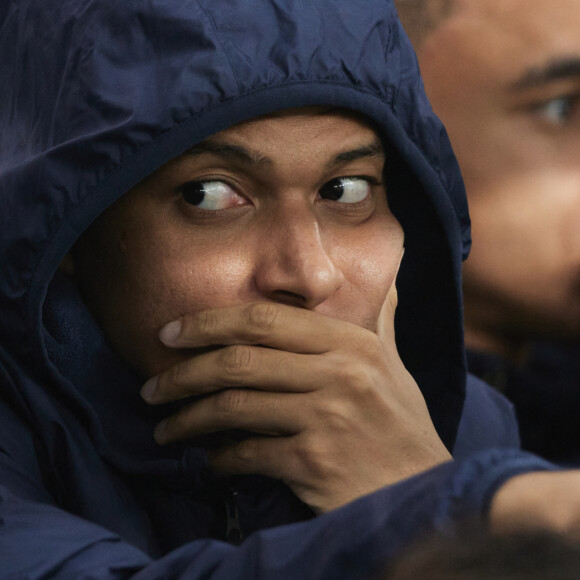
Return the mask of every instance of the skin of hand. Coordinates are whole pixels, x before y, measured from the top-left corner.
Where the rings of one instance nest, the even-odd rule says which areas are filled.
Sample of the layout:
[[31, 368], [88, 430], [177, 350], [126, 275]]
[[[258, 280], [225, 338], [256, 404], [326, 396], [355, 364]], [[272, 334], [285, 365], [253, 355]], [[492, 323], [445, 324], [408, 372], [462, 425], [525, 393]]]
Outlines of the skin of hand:
[[492, 501], [489, 514], [490, 527], [494, 533], [504, 533], [547, 530], [562, 534], [576, 541], [580, 541], [580, 470], [556, 472], [534, 472], [515, 476], [502, 485], [496, 493]]
[[215, 345], [226, 346], [191, 357], [147, 382], [141, 393], [148, 403], [157, 404], [203, 395], [158, 425], [155, 436], [160, 444], [194, 439], [202, 435], [235, 429], [247, 430], [252, 436], [209, 452], [210, 463], [216, 472], [224, 474], [259, 474], [283, 480], [298, 497], [318, 513], [329, 511], [371, 492], [450, 459], [450, 455], [436, 433], [421, 392], [399, 357], [394, 340], [394, 312], [398, 301], [394, 281], [384, 304], [376, 333], [347, 322], [336, 320], [310, 311], [272, 302], [262, 302], [199, 312], [169, 324], [159, 333], [162, 341], [168, 347], [194, 349]]

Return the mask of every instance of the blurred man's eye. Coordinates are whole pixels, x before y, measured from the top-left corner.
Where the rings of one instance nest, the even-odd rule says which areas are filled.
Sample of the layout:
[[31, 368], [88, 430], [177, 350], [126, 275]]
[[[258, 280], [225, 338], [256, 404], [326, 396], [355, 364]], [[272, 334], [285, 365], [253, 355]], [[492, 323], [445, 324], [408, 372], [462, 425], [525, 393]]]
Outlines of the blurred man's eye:
[[574, 94], [570, 95], [563, 95], [539, 104], [534, 107], [535, 114], [551, 124], [562, 126], [569, 122], [570, 119], [575, 112], [580, 100], [580, 94]]

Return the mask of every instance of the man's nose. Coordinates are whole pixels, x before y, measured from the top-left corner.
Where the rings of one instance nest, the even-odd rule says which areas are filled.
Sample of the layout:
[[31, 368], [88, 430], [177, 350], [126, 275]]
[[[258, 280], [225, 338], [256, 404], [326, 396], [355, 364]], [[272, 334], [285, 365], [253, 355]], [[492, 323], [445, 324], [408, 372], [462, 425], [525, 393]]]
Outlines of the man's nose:
[[300, 215], [279, 215], [269, 229], [268, 235], [259, 251], [260, 258], [255, 270], [255, 282], [259, 292], [267, 299], [292, 305], [311, 309], [322, 303], [333, 295], [341, 286], [344, 280], [343, 273], [329, 252], [317, 220], [308, 211]]

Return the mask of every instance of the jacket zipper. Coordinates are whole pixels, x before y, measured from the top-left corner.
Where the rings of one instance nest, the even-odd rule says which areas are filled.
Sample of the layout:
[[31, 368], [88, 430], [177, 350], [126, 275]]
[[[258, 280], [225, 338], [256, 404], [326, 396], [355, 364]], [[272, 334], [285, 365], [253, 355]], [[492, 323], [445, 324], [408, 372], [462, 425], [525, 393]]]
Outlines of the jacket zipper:
[[244, 538], [240, 523], [238, 506], [237, 505], [237, 500], [238, 492], [234, 490], [230, 490], [225, 500], [226, 518], [226, 539], [230, 544], [237, 545], [241, 544]]

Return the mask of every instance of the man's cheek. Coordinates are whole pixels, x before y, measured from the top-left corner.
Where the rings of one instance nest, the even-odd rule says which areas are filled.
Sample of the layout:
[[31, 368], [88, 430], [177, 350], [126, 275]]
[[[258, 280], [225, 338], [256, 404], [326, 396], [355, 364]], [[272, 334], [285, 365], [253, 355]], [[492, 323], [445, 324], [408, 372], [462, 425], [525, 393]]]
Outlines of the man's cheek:
[[380, 318], [382, 315], [383, 308], [391, 282], [394, 278], [394, 274], [378, 271], [375, 275], [369, 274], [360, 278], [357, 285], [352, 288], [356, 289], [346, 297], [341, 306], [335, 314], [334, 317], [357, 325], [376, 333], [378, 328]]

